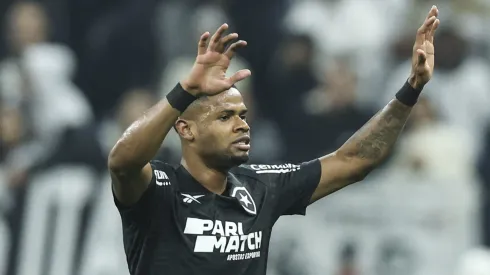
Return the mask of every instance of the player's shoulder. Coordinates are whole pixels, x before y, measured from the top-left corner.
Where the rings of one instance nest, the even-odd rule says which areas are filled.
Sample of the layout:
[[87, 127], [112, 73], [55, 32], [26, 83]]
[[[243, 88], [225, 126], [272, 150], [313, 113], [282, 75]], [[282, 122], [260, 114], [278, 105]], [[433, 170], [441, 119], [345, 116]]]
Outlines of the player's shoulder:
[[276, 175], [281, 174], [298, 171], [301, 167], [301, 164], [285, 163], [279, 164], [247, 164], [241, 165], [235, 168], [232, 172], [236, 174], [243, 175], [255, 178], [259, 178], [268, 177], [272, 175]]
[[150, 165], [155, 169], [163, 169], [169, 171], [175, 171], [178, 167], [178, 165], [172, 164], [170, 164], [161, 160], [155, 159], [154, 159], [150, 161]]
[[172, 185], [172, 182], [176, 182], [177, 181], [176, 172], [177, 174], [178, 165], [170, 164], [160, 160], [155, 159], [150, 161], [150, 164], [152, 168], [153, 172], [153, 179], [156, 183], [156, 184], [161, 186], [163, 185], [168, 186]]

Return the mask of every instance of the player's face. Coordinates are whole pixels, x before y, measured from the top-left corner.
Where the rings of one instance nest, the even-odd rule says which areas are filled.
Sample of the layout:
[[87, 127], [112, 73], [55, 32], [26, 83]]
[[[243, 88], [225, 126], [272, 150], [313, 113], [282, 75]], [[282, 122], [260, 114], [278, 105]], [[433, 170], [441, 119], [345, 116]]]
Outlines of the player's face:
[[215, 165], [226, 167], [230, 167], [242, 164], [248, 161], [250, 146], [250, 128], [246, 121], [247, 109], [243, 101], [241, 94], [233, 88], [228, 91], [218, 95], [209, 98], [210, 101], [202, 120], [197, 126], [198, 130], [198, 134], [196, 138], [196, 145], [201, 155], [211, 162]]

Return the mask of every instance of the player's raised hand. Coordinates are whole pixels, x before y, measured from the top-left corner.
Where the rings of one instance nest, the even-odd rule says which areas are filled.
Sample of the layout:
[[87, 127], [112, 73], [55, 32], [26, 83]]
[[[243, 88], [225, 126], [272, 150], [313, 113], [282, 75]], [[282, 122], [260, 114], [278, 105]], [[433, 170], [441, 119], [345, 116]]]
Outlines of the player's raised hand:
[[226, 72], [233, 57], [237, 49], [245, 47], [247, 45], [246, 41], [240, 40], [231, 44], [228, 48], [227, 45], [238, 38], [238, 33], [232, 33], [224, 36], [225, 31], [229, 28], [227, 24], [223, 24], [211, 38], [209, 32], [204, 33], [201, 37], [198, 44], [198, 54], [196, 60], [188, 77], [180, 83], [185, 90], [195, 95], [213, 95], [218, 94], [230, 88], [237, 82], [242, 80], [251, 75], [250, 69], [240, 70], [230, 77], [226, 78]]
[[432, 6], [422, 26], [418, 29], [415, 42], [413, 49], [412, 64], [412, 72], [409, 81], [412, 87], [421, 89], [431, 78], [434, 70], [434, 35], [440, 23], [439, 19], [437, 17], [439, 12], [436, 6]]

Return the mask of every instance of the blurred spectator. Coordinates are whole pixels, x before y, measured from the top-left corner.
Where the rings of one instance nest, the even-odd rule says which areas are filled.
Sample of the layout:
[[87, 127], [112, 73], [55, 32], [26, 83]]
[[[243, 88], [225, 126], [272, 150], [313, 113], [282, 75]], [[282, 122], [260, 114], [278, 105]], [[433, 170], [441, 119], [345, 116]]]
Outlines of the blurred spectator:
[[[142, 0], [134, 1], [130, 0], [112, 1], [84, 0], [82, 1], [64, 1], [68, 11], [67, 22], [70, 34], [70, 45], [78, 55], [80, 61], [75, 79], [90, 101], [97, 116], [105, 116], [123, 92], [135, 86], [151, 86], [158, 74], [159, 63], [164, 61], [159, 53], [156, 35], [161, 35], [155, 30], [156, 10], [157, 5], [161, 0]], [[169, 40], [174, 40], [176, 37], [165, 37]]]
[[[277, 51], [268, 68], [266, 84], [263, 88], [266, 92], [258, 98], [258, 105], [266, 117], [270, 117], [280, 128], [281, 132], [284, 136], [287, 148], [297, 141], [293, 141], [291, 136], [301, 132], [300, 125], [306, 121], [307, 116], [302, 105], [298, 104], [298, 100], [317, 85], [317, 76], [314, 70], [313, 61], [315, 54], [315, 47], [311, 38], [306, 35], [291, 35], [286, 37], [281, 46]], [[298, 157], [292, 152], [285, 157], [287, 161], [297, 161]]]
[[13, 54], [20, 54], [29, 46], [47, 41], [49, 34], [49, 21], [43, 7], [38, 3], [31, 1], [19, 1], [11, 6], [7, 19], [7, 40], [10, 45], [10, 52]]
[[23, 118], [21, 114], [18, 109], [9, 107], [5, 105], [0, 105], [0, 124], [2, 131], [0, 131], [0, 163], [7, 157], [8, 153], [20, 143], [25, 133]]
[[2, 99], [9, 104], [19, 105], [24, 98], [28, 96], [27, 91], [27, 76], [25, 73], [25, 69], [21, 68], [21, 64], [20, 60], [22, 55], [27, 48], [36, 44], [45, 42], [48, 37], [48, 24], [46, 16], [41, 6], [33, 2], [21, 2], [11, 6], [7, 15], [7, 33], [6, 33], [8, 48], [8, 53], [7, 58], [0, 63], [0, 82], [2, 95]]
[[[465, 129], [441, 120], [438, 112], [427, 97], [422, 97], [414, 108], [407, 126], [406, 132], [400, 137], [400, 141], [396, 155], [393, 160], [391, 169], [398, 170], [405, 170], [410, 174], [416, 174], [425, 178], [442, 180], [440, 179], [457, 180], [464, 182], [474, 182], [476, 178], [475, 159], [471, 152], [474, 152], [472, 140], [469, 132]], [[433, 92], [428, 90], [427, 93]]]
[[357, 249], [356, 245], [351, 243], [346, 243], [341, 252], [339, 256], [340, 267], [338, 272], [337, 275], [358, 275], [359, 271], [356, 263], [357, 257], [356, 258]]
[[[400, 4], [387, 1], [330, 0], [315, 0], [299, 1], [295, 0], [285, 18], [284, 25], [287, 30], [295, 34], [302, 33], [311, 36], [318, 48], [315, 64], [322, 72], [331, 59], [341, 55], [349, 55], [357, 65], [353, 68], [358, 76], [360, 82], [358, 100], [368, 104], [374, 101], [371, 95], [374, 91], [378, 90], [385, 80], [384, 74], [378, 72], [386, 70], [385, 62], [388, 57], [386, 48], [392, 38], [396, 37], [403, 25], [387, 23], [397, 18], [394, 7]], [[409, 23], [413, 25], [413, 21]]]
[[[197, 40], [204, 32], [214, 30], [224, 23], [228, 23], [231, 31], [235, 31], [236, 27], [230, 17], [226, 14], [220, 1], [204, 1], [184, 0], [182, 1], [163, 1], [159, 4], [156, 24], [159, 34], [161, 51], [162, 51], [167, 60], [180, 55], [195, 55], [197, 48]], [[179, 37], [179, 39], [167, 39], [170, 37]]]
[[[117, 141], [122, 135], [125, 130], [159, 100], [150, 90], [143, 88], [133, 88], [124, 93], [119, 102], [113, 114], [104, 119], [98, 126], [97, 134], [97, 138], [102, 147], [103, 155], [108, 156], [110, 151]], [[180, 155], [175, 154], [173, 150], [168, 150], [168, 148], [161, 148], [165, 151], [163, 155], [160, 151], [158, 159], [171, 163], [175, 163], [180, 161]]]
[[487, 126], [487, 130], [486, 135], [484, 141], [484, 147], [480, 154], [479, 159], [478, 167], [479, 173], [483, 183], [481, 196], [482, 202], [482, 226], [483, 240], [483, 244], [490, 248], [490, 168], [490, 126]]
[[[274, 60], [275, 54], [282, 45], [285, 35], [282, 25], [283, 20], [291, 1], [287, 0], [259, 0], [237, 1], [221, 0], [225, 10], [233, 22], [234, 29], [239, 33], [240, 37], [248, 42], [247, 47], [239, 51], [241, 56], [245, 59], [253, 73], [254, 79], [252, 84], [257, 102], [261, 104], [259, 108], [264, 116], [270, 116], [266, 112], [273, 101], [269, 101], [269, 97], [263, 97], [272, 92], [271, 88], [268, 84], [271, 76], [270, 67], [271, 62], [278, 62], [278, 60]], [[280, 91], [280, 86], [274, 88]]]
[[[349, 64], [349, 59], [338, 57], [325, 72], [323, 83], [307, 93], [303, 98], [302, 104], [295, 103], [302, 107], [302, 112], [305, 116], [298, 119], [297, 124], [300, 130], [288, 133], [288, 157], [293, 158], [297, 161], [302, 161], [327, 154], [336, 150], [366, 122], [375, 114], [371, 111], [359, 105], [357, 101], [358, 85], [357, 75]], [[315, 133], [311, 135], [307, 135], [304, 133]], [[299, 147], [298, 144], [305, 144]]]
[[389, 32], [386, 28], [384, 21], [384, 11], [376, 1], [338, 0], [315, 1], [294, 1], [285, 19], [285, 24], [287, 28], [295, 33], [307, 33], [313, 37], [319, 48], [322, 52], [328, 56], [334, 56], [349, 53], [356, 57], [360, 52], [364, 55], [375, 50], [384, 44]]
[[29, 129], [28, 133], [22, 136], [23, 140], [16, 145], [22, 153], [9, 163], [9, 171], [16, 175], [21, 174], [47, 157], [57, 144], [61, 135], [67, 128], [80, 127], [87, 124], [92, 118], [91, 110], [82, 92], [75, 87], [71, 80], [75, 64], [74, 58], [69, 49], [61, 45], [48, 43], [49, 29], [49, 24], [42, 6], [33, 2], [18, 2], [12, 6], [8, 17], [10, 56], [0, 63], [0, 95], [7, 108], [17, 109], [21, 114], [24, 124], [24, 129]]
[[110, 151], [117, 141], [128, 127], [148, 110], [152, 106], [156, 103], [156, 100], [152, 93], [148, 90], [143, 88], [134, 88], [124, 93], [116, 107], [114, 112], [110, 118], [105, 120], [101, 124], [102, 128], [101, 129], [102, 142], [105, 154], [108, 155]]
[[389, 0], [397, 2], [395, 11], [396, 17], [399, 21], [400, 25], [405, 26], [406, 30], [414, 33], [418, 27], [411, 22], [420, 22], [425, 18], [427, 9], [432, 5], [437, 5], [440, 12], [439, 17], [444, 26], [453, 23], [457, 27], [460, 32], [464, 32], [465, 38], [469, 40], [472, 44], [483, 40], [487, 34], [486, 24], [488, 24], [490, 15], [490, 2], [483, 0], [419, 0], [409, 1]]
[[[437, 109], [427, 97], [422, 97], [414, 108], [405, 133], [400, 138], [397, 149], [390, 165], [380, 178], [386, 189], [403, 194], [402, 188], [412, 188], [413, 191], [407, 191], [414, 200], [407, 203], [406, 209], [399, 211], [416, 212], [429, 218], [421, 226], [437, 227], [439, 232], [446, 232], [446, 237], [451, 239], [452, 244], [444, 250], [449, 250], [436, 258], [441, 262], [446, 256], [456, 260], [470, 248], [481, 241], [480, 219], [481, 199], [481, 190], [476, 171], [472, 138], [467, 129], [441, 120]], [[432, 210], [422, 208], [422, 205], [430, 206], [437, 197], [439, 206], [431, 205]], [[440, 245], [441, 250], [444, 245], [440, 244], [435, 238], [427, 240], [435, 246]], [[386, 199], [393, 203], [397, 200], [396, 195], [388, 195]], [[437, 267], [431, 263], [433, 269]]]
[[21, 151], [16, 150], [24, 138], [25, 131], [22, 114], [17, 109], [2, 105], [0, 100], [0, 180], [0, 211], [9, 207], [12, 199], [7, 194], [7, 183], [12, 184], [16, 183], [12, 181], [23, 181], [22, 174], [14, 175], [9, 167], [16, 157]]
[[459, 264], [457, 270], [456, 275], [485, 275], [490, 274], [490, 250], [483, 248], [476, 248], [466, 252], [461, 259], [458, 264]]

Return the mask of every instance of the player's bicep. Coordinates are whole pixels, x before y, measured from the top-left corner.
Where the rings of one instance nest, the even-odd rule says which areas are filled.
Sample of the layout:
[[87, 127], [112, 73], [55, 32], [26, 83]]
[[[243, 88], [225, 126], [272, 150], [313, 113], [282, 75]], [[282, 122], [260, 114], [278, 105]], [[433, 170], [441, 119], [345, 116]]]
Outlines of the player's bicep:
[[147, 189], [150, 184], [152, 180], [153, 174], [153, 170], [149, 162], [139, 171], [135, 173], [127, 173], [123, 171], [110, 171], [112, 182], [112, 186], [114, 194], [119, 203], [125, 206], [131, 206], [138, 202]]
[[353, 158], [348, 158], [342, 157], [334, 152], [333, 153], [320, 158], [321, 170], [321, 174], [320, 181], [311, 198], [310, 204], [319, 199], [324, 197], [349, 185], [362, 179], [364, 175], [359, 174], [358, 171], [360, 171], [359, 167], [361, 167], [362, 163], [357, 163], [357, 160]]

